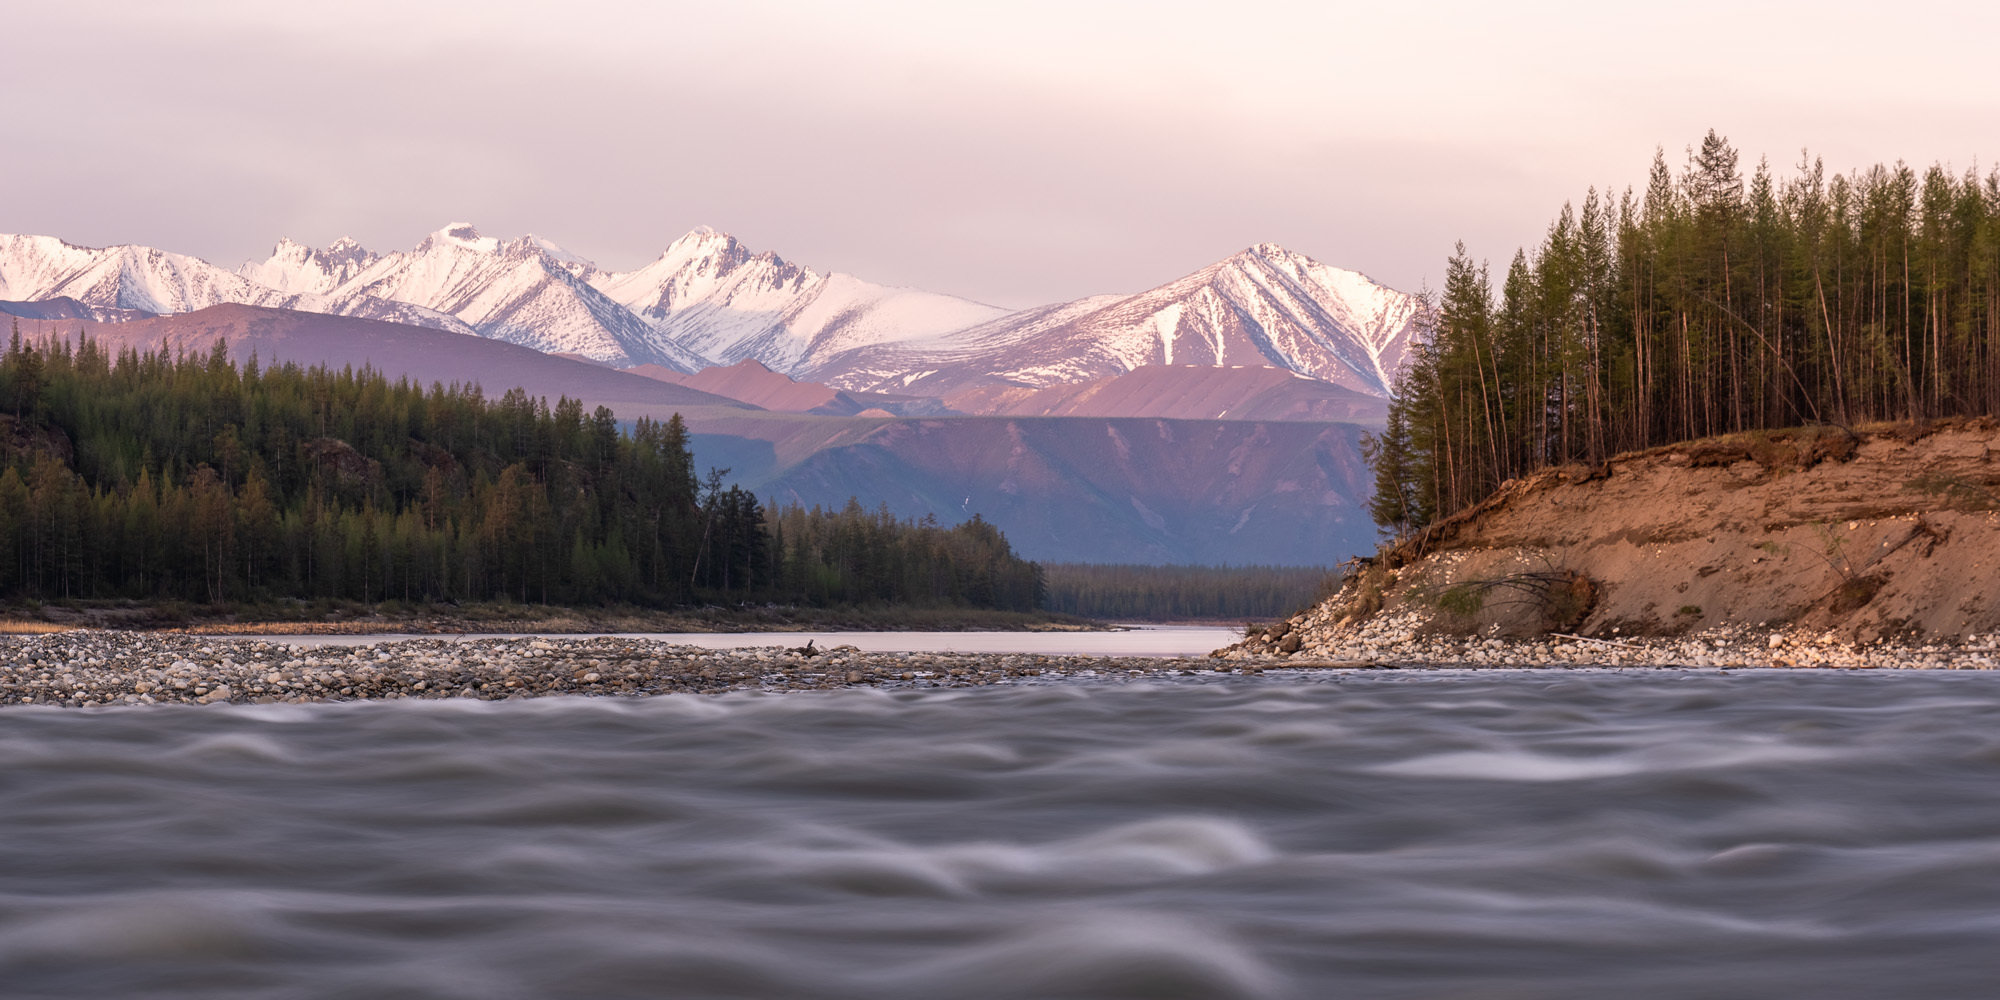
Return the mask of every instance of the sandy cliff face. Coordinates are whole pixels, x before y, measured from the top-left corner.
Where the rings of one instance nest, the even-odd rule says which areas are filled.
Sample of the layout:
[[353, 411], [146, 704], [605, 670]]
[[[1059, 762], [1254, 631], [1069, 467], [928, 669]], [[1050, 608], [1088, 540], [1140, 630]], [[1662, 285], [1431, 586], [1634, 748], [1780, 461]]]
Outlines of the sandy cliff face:
[[1490, 500], [1358, 569], [1338, 594], [1243, 648], [1248, 652], [1324, 653], [1358, 631], [1395, 618], [1407, 632], [1520, 636], [1553, 632], [1605, 637], [1675, 635], [1719, 629], [1796, 628], [1835, 633], [1852, 640], [1961, 637], [2000, 630], [2000, 424], [1980, 420], [1850, 434], [1836, 429], [1767, 432], [1711, 440], [1618, 457], [1600, 469], [1553, 470], [1509, 483]]

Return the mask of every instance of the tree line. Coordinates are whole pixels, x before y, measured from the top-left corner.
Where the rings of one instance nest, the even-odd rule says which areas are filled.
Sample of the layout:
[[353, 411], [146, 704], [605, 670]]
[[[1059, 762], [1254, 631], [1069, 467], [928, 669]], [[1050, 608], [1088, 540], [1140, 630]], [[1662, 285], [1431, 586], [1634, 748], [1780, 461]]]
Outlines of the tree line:
[[1377, 486], [1372, 512], [1379, 525], [1407, 532], [1480, 501], [1505, 481], [1537, 468], [1570, 463], [1600, 464], [1610, 454], [1723, 433], [1811, 424], [1841, 426], [2000, 412], [2000, 175], [1886, 164], [1830, 176], [1820, 160], [1806, 158], [1782, 180], [1762, 161], [1745, 178], [1736, 149], [1711, 130], [1677, 173], [1657, 152], [1644, 191], [1587, 192], [1580, 207], [1567, 203], [1536, 248], [1518, 250], [1498, 280], [1459, 243], [1406, 368], [1384, 432], [1368, 444]]
[[1098, 619], [1144, 621], [1265, 619], [1286, 616], [1317, 601], [1339, 583], [1325, 568], [1250, 565], [1238, 567], [1115, 564], [1043, 563], [1048, 595], [1047, 610]]
[[626, 430], [609, 410], [562, 397], [554, 406], [515, 388], [492, 400], [476, 385], [392, 381], [373, 369], [232, 362], [221, 342], [207, 353], [109, 351], [86, 335], [25, 342], [16, 324], [0, 366], [0, 597], [44, 599], [174, 599], [212, 603], [282, 599], [624, 603], [663, 607], [699, 601], [831, 604], [898, 603], [1034, 610], [1041, 601], [1040, 569], [1015, 555], [1000, 532], [979, 519], [952, 527], [861, 510], [772, 509], [741, 488], [722, 488], [722, 471], [698, 479], [682, 421], [641, 419]]

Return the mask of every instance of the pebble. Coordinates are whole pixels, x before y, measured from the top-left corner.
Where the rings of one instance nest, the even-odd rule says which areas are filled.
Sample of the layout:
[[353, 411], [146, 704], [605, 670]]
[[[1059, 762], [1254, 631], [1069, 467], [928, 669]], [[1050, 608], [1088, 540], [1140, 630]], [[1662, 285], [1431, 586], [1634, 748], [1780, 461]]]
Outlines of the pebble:
[[251, 638], [223, 640], [170, 633], [78, 630], [37, 636], [0, 636], [0, 703], [36, 705], [286, 703], [404, 698], [493, 700], [558, 695], [637, 696], [677, 693], [822, 690], [846, 687], [956, 688], [1025, 683], [1057, 677], [1113, 675], [1127, 680], [1178, 675], [1194, 663], [1184, 658], [1041, 656], [1021, 654], [865, 653], [849, 645], [807, 657], [782, 647], [719, 650], [623, 637], [416, 638], [355, 646], [306, 646]]
[[1907, 670], [1911, 669], [2000, 670], [2000, 633], [1941, 640], [1906, 639], [1860, 642], [1833, 632], [1799, 628], [1774, 632], [1764, 628], [1720, 626], [1694, 634], [1670, 637], [1611, 636], [1584, 638], [1554, 634], [1528, 638], [1441, 634], [1428, 630], [1424, 617], [1410, 612], [1382, 615], [1358, 623], [1339, 620], [1330, 602], [1291, 620], [1287, 638], [1302, 636], [1299, 651], [1287, 654], [1267, 639], [1252, 637], [1213, 654], [1236, 667], [1300, 667], [1439, 668], [1698, 667], [1714, 669], [1787, 668]]
[[1662, 667], [2000, 670], [2000, 634], [1939, 643], [1856, 643], [1828, 634], [1721, 629], [1685, 637], [1582, 641], [1554, 636], [1527, 640], [1423, 634], [1418, 624], [1391, 618], [1338, 629], [1307, 621], [1297, 653], [1263, 652], [1252, 642], [1218, 650], [1212, 659], [945, 653], [868, 653], [843, 645], [808, 658], [783, 647], [719, 650], [624, 637], [417, 638], [357, 646], [303, 646], [250, 638], [225, 640], [179, 634], [81, 630], [34, 636], [0, 636], [0, 703], [45, 705], [287, 703], [404, 698], [496, 700], [559, 695], [629, 696], [740, 691], [807, 691], [848, 687], [963, 688], [1083, 678], [1102, 683], [1204, 675], [1240, 676], [1303, 669]]

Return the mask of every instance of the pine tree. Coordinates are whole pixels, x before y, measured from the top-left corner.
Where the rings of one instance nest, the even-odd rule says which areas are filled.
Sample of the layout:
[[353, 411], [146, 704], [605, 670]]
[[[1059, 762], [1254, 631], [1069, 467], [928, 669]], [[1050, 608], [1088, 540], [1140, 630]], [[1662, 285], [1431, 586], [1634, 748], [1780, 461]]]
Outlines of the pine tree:
[[1616, 452], [1727, 432], [1811, 423], [1855, 423], [2000, 413], [2000, 172], [1955, 175], [1939, 165], [1920, 173], [1900, 163], [1829, 176], [1820, 160], [1802, 156], [1795, 177], [1779, 180], [1761, 160], [1746, 183], [1735, 148], [1710, 130], [1677, 178], [1657, 150], [1642, 195], [1586, 193], [1580, 212], [1565, 205], [1538, 247], [1517, 250], [1499, 291], [1498, 305], [1461, 244], [1450, 258], [1438, 321], [1415, 345], [1386, 430], [1373, 449], [1379, 492], [1373, 512], [1380, 522], [1406, 531], [1475, 503], [1506, 479], [1553, 463], [1597, 462]]

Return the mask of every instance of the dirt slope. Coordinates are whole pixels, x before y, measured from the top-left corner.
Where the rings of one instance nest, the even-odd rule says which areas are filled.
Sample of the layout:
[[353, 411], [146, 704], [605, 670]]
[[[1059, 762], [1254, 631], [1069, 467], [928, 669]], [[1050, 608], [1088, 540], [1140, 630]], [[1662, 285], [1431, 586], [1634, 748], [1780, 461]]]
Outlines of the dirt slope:
[[1838, 635], [1852, 641], [1965, 637], [2000, 630], [2000, 427], [1989, 419], [1851, 433], [1833, 428], [1748, 434], [1620, 456], [1598, 470], [1574, 467], [1510, 482], [1492, 499], [1363, 565], [1335, 596], [1293, 619], [1278, 635], [1245, 643], [1250, 653], [1326, 650], [1383, 619], [1400, 619], [1413, 634], [1652, 636], [1783, 627]]

